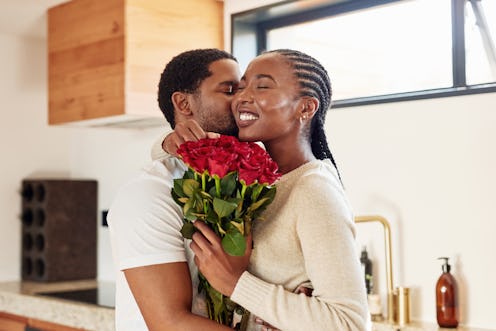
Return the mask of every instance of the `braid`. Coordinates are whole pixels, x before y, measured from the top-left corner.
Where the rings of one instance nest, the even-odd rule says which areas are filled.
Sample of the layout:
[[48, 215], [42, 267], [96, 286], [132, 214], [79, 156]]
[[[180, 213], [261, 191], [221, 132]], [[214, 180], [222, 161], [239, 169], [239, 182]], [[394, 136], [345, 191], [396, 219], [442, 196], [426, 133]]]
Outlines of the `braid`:
[[310, 139], [312, 151], [316, 158], [321, 160], [325, 159], [329, 159], [337, 170], [339, 178], [341, 179], [336, 163], [328, 145], [324, 127], [325, 119], [327, 111], [330, 107], [332, 92], [330, 79], [326, 70], [316, 59], [304, 53], [295, 50], [285, 49], [269, 51], [266, 53], [276, 53], [285, 57], [290, 63], [298, 80], [300, 88], [300, 96], [306, 96], [315, 97], [319, 102], [319, 107], [312, 120], [310, 131]]

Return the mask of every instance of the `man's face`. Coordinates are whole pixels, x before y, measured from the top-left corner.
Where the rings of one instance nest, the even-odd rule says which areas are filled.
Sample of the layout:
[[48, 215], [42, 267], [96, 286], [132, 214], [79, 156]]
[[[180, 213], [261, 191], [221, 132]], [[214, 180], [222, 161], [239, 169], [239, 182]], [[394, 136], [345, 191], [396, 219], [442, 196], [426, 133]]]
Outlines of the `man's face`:
[[204, 130], [224, 134], [233, 135], [237, 135], [237, 126], [231, 111], [231, 102], [235, 91], [239, 82], [240, 76], [239, 66], [234, 60], [228, 59], [223, 59], [210, 63], [209, 70], [213, 75], [203, 80], [191, 101], [191, 108], [194, 118]]

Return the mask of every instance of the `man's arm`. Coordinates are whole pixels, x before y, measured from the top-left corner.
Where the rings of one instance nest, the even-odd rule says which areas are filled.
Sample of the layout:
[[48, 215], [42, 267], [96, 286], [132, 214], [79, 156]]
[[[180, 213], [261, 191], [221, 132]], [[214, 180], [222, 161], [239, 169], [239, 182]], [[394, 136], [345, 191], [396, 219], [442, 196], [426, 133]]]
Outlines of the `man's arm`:
[[[126, 184], [117, 194], [110, 208], [108, 218], [110, 235], [115, 264], [124, 274], [125, 280], [118, 276], [117, 282], [123, 281], [123, 287], [129, 286], [132, 293], [121, 292], [124, 296], [116, 302], [116, 309], [122, 313], [130, 313], [126, 316], [119, 315], [118, 325], [124, 330], [133, 329], [133, 325], [126, 325], [126, 323], [141, 323], [143, 318], [150, 331], [157, 330], [163, 331], [176, 330], [230, 330], [228, 328], [208, 319], [193, 314], [191, 310], [193, 289], [184, 246], [184, 240], [180, 232], [182, 221], [181, 208], [175, 203], [170, 195], [173, 180], [183, 172], [183, 167], [178, 167], [174, 161], [169, 162], [157, 163]], [[139, 307], [133, 306], [135, 301]]]
[[147, 325], [150, 331], [159, 330], [196, 330], [200, 331], [207, 330], [232, 330], [228, 327], [224, 326], [200, 316], [194, 315], [191, 311], [192, 293], [190, 276], [188, 266], [186, 262], [178, 262], [174, 263], [167, 263], [140, 267], [124, 270], [124, 273], [129, 285]]

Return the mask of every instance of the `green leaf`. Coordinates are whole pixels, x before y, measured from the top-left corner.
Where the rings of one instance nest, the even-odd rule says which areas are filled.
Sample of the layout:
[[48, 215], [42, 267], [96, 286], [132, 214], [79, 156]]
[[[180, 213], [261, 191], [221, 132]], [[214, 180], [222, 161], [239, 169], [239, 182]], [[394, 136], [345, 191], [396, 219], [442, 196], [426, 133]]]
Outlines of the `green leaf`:
[[271, 202], [274, 198], [276, 193], [276, 186], [266, 186], [263, 191], [262, 197], [269, 198]]
[[226, 232], [222, 227], [221, 223], [219, 222], [214, 223], [216, 224], [218, 229], [218, 233], [217, 234], [221, 236], [223, 236], [227, 233]]
[[229, 223], [236, 228], [241, 234], [244, 234], [244, 223], [240, 220], [234, 220]]
[[192, 197], [193, 193], [200, 187], [200, 183], [193, 179], [185, 179], [182, 187], [184, 194], [189, 197]]
[[188, 222], [187, 222], [185, 223], [184, 223], [180, 231], [183, 237], [187, 239], [191, 239], [194, 232], [196, 232], [196, 229], [192, 223]]
[[250, 206], [247, 211], [250, 212], [256, 211], [259, 208], [267, 201], [270, 199], [266, 198], [263, 198], [258, 201], [257, 201], [251, 205]]
[[243, 256], [246, 248], [246, 241], [244, 237], [240, 232], [236, 231], [229, 231], [224, 237], [221, 242], [223, 248], [229, 255], [236, 256]]
[[172, 191], [173, 193], [177, 194], [178, 197], [184, 197], [185, 195], [183, 191], [183, 187], [184, 179], [180, 178], [182, 179], [174, 179], [173, 184], [174, 185]]
[[187, 203], [183, 206], [183, 210], [184, 218], [191, 221], [196, 220], [197, 216], [195, 215], [195, 211], [193, 203], [193, 199], [189, 199]]
[[[174, 190], [173, 188], [171, 191], [171, 195], [173, 199], [179, 206], [183, 206], [187, 201], [188, 198], [186, 197], [179, 197]], [[187, 199], [183, 201], [182, 199]]]
[[231, 196], [236, 188], [236, 174], [235, 172], [231, 172], [222, 178], [220, 182], [221, 190], [221, 194], [224, 196]]
[[183, 178], [186, 179], [195, 179], [195, 172], [190, 168], [189, 167], [185, 173], [184, 172]]
[[206, 220], [208, 222], [212, 224], [213, 224], [217, 223], [218, 219], [217, 215], [213, 209], [209, 209], [207, 213]]
[[212, 287], [210, 285], [207, 289], [207, 294], [208, 296], [211, 300], [213, 304], [214, 308], [214, 314], [216, 321], [219, 318], [224, 307], [224, 301], [223, 303], [224, 296], [219, 292]]
[[258, 198], [264, 187], [264, 185], [258, 184], [256, 185], [254, 185], [253, 190], [251, 197], [252, 201], [256, 201]]
[[214, 198], [213, 203], [214, 210], [220, 219], [221, 218], [229, 216], [237, 207], [236, 203], [226, 201], [218, 198]]
[[210, 200], [208, 201], [212, 201], [212, 196], [208, 193], [201, 190], [199, 192], [201, 196], [205, 199]]

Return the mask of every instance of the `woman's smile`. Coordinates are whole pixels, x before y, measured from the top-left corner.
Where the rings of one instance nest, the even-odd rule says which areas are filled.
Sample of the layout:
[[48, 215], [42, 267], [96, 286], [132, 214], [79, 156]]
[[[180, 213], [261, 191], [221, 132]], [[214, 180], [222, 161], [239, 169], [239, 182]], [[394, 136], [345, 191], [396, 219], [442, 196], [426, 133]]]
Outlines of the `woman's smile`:
[[243, 110], [239, 110], [238, 113], [238, 117], [237, 115], [236, 120], [238, 127], [245, 127], [250, 125], [260, 118], [259, 117], [258, 114], [251, 112]]

